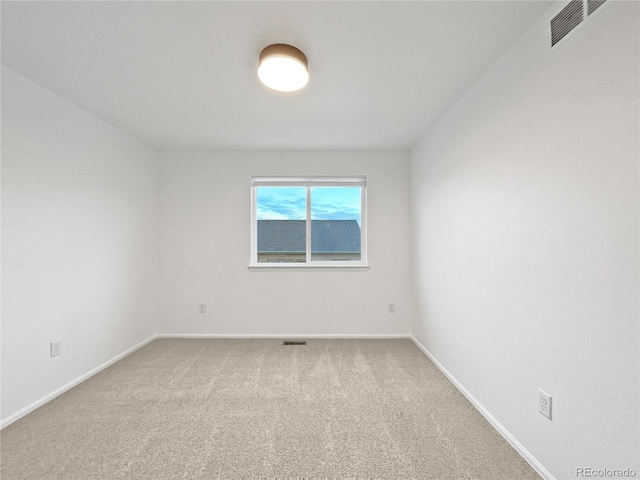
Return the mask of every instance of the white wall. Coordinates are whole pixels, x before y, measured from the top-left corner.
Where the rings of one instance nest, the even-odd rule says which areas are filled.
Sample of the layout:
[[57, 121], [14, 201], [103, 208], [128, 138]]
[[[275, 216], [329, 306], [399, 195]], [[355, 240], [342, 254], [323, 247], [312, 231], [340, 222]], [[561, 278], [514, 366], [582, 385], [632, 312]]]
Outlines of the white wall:
[[[409, 334], [411, 318], [410, 291], [410, 224], [408, 180], [409, 151], [217, 151], [171, 151], [161, 154], [160, 170], [163, 327], [162, 333], [219, 334]], [[250, 235], [250, 176], [255, 175], [279, 175], [366, 174], [368, 178], [368, 243], [370, 270], [362, 271], [290, 271], [249, 271]], [[396, 302], [396, 314], [387, 313], [387, 302]], [[208, 311], [205, 315], [198, 312], [198, 303], [208, 304]]]
[[[549, 44], [548, 22], [567, 2], [554, 5], [425, 136], [412, 153], [411, 167], [417, 313], [413, 334], [475, 398], [558, 479], [575, 478], [577, 467], [635, 468], [640, 476], [638, 428], [639, 385], [638, 352], [638, 154], [639, 4], [635, 2], [608, 2], [552, 51]], [[554, 417], [551, 422], [537, 412], [537, 388], [552, 394]]]
[[[140, 142], [3, 66], [2, 75], [2, 419], [6, 419], [18, 411], [156, 333], [157, 260], [157, 166], [155, 152]], [[49, 342], [62, 340], [62, 355], [49, 358]]]

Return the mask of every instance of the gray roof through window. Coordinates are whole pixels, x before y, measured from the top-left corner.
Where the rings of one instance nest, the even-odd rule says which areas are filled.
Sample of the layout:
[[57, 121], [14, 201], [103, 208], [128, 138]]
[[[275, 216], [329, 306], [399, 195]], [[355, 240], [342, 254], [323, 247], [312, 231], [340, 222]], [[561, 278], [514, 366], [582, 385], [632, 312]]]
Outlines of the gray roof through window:
[[[270, 253], [305, 253], [306, 228], [304, 220], [258, 220], [257, 225], [258, 254]], [[312, 220], [312, 253], [360, 253], [360, 228], [356, 220]]]

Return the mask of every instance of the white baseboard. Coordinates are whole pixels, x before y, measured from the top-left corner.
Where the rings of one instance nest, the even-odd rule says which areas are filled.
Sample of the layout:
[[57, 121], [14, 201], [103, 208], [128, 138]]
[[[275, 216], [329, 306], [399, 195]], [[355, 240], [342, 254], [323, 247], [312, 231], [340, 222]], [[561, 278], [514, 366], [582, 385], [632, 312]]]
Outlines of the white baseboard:
[[452, 383], [505, 439], [536, 471], [544, 480], [557, 480], [554, 476], [503, 426], [451, 373], [412, 335], [410, 337], [415, 344], [447, 378]]
[[84, 381], [103, 370], [157, 338], [209, 338], [213, 339], [218, 338], [238, 339], [265, 338], [321, 338], [344, 339], [392, 339], [403, 338], [412, 339], [411, 335], [405, 334], [281, 334], [170, 334], [155, 334], [124, 352], [118, 355], [44, 396], [0, 421], [0, 429], [4, 428]]
[[59, 388], [55, 390], [0, 421], [0, 429], [2, 429], [43, 405], [108, 367], [152, 341], [158, 336], [153, 335], [152, 336], [91, 370]]
[[414, 339], [410, 334], [187, 334], [166, 333], [162, 334], [157, 334], [155, 338], [191, 338], [214, 339], [270, 339], [274, 338], [291, 339], [306, 339], [311, 338], [324, 339], [322, 338], [331, 339], [401, 339], [399, 338]]
[[0, 421], [0, 429], [4, 428], [77, 385], [103, 370], [157, 338], [247, 339], [293, 338], [342, 339], [395, 339], [404, 338], [412, 340], [415, 344], [453, 384], [525, 460], [546, 480], [556, 480], [554, 476], [493, 417], [489, 411], [454, 377], [447, 370], [413, 335], [407, 334], [172, 334], [166, 333], [154, 335], [91, 370]]

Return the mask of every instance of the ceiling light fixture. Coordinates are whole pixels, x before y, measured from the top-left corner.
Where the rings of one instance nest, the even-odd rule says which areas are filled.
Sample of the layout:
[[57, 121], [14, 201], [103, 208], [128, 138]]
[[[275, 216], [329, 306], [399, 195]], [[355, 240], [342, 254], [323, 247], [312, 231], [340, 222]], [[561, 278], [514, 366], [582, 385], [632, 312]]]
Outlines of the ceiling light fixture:
[[261, 53], [259, 59], [258, 75], [263, 84], [272, 89], [284, 92], [290, 92], [298, 90], [302, 88], [307, 84], [309, 79], [307, 59], [303, 52], [293, 46], [285, 44], [273, 44], [264, 48]]

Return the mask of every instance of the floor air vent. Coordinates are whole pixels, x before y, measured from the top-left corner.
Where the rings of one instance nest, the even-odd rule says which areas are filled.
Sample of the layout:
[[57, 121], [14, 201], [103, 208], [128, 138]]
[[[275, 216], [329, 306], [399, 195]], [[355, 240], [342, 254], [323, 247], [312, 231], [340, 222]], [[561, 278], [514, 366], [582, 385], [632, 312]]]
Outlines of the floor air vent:
[[590, 15], [606, 1], [607, 0], [587, 0], [587, 15]]
[[305, 341], [285, 341], [284, 340], [283, 345], [287, 346], [298, 345], [305, 345], [308, 343]]
[[583, 0], [573, 0], [550, 21], [551, 29], [551, 46], [553, 47], [557, 43], [579, 24], [583, 21], [584, 17], [583, 8]]

